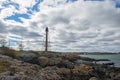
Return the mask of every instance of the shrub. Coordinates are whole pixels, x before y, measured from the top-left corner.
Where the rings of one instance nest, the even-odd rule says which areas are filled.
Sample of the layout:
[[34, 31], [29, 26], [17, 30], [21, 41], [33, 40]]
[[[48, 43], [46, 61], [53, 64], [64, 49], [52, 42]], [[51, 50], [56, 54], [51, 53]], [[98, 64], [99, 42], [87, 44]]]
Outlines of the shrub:
[[82, 64], [79, 66], [75, 66], [73, 70], [73, 73], [76, 74], [81, 74], [79, 73], [86, 75], [88, 75], [92, 73], [93, 69], [93, 67], [88, 65]]
[[66, 68], [58, 68], [57, 70], [57, 74], [62, 75], [71, 75], [71, 73], [70, 69]]
[[0, 73], [7, 71], [7, 70], [11, 64], [11, 63], [8, 62], [8, 61], [1, 59], [0, 60]]
[[76, 58], [80, 57], [76, 54], [74, 53], [66, 53], [62, 56], [64, 56], [64, 58], [66, 58], [71, 61], [74, 61], [78, 59]]
[[18, 51], [5, 47], [3, 50], [3, 53], [8, 56], [15, 58], [16, 56], [22, 54], [20, 53], [22, 52]]
[[67, 60], [61, 60], [61, 62], [56, 65], [61, 68], [61, 67], [66, 68], [72, 69], [74, 66], [75, 65], [71, 62]]

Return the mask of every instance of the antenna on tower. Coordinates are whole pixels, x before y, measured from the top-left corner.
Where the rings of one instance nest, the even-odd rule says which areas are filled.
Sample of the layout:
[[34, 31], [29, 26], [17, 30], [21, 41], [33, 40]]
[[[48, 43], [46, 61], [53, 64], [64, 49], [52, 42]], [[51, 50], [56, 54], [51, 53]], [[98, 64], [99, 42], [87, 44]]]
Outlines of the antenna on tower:
[[22, 51], [23, 51], [23, 46], [24, 48], [23, 44], [23, 40], [22, 42], [23, 38], [22, 33], [21, 35], [21, 40], [19, 46], [19, 50]]
[[49, 32], [48, 27], [46, 27], [45, 32], [46, 32], [46, 36], [45, 47], [45, 52], [49, 51], [48, 50], [48, 30]]
[[11, 48], [11, 40], [9, 38], [9, 48]]
[[19, 50], [22, 51], [23, 51], [23, 48], [22, 39], [19, 45]]

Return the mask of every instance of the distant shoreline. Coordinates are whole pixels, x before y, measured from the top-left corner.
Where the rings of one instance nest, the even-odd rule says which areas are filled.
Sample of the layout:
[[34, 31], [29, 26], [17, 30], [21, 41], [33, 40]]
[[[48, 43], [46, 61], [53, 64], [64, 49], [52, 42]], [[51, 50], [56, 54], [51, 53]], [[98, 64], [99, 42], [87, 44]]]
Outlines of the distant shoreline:
[[99, 55], [104, 54], [114, 54], [112, 55], [116, 54], [120, 54], [120, 52], [61, 52], [57, 51], [59, 52], [55, 51], [49, 51], [47, 52], [59, 53], [69, 53], [82, 54], [99, 54], [97, 55], [101, 54]]
[[120, 54], [120, 53], [79, 53], [77, 54], [81, 54], [92, 55], [116, 55]]

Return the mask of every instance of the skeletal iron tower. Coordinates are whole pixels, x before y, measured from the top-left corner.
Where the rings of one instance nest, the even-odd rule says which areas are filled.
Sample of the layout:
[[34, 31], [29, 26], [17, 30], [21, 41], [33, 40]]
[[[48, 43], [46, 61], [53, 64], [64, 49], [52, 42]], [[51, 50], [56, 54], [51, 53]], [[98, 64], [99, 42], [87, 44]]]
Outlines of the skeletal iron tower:
[[46, 36], [45, 47], [45, 52], [49, 51], [48, 50], [48, 31], [49, 31], [47, 26], [45, 30], [46, 32]]

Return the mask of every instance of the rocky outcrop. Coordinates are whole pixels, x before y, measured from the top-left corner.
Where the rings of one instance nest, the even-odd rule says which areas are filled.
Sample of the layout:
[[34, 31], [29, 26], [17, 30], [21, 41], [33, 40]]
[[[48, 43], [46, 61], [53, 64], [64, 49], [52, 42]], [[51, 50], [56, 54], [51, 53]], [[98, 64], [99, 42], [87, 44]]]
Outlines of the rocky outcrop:
[[[72, 69], [74, 66], [73, 62], [72, 62], [69, 60], [67, 60], [68, 56], [66, 59], [65, 55], [58, 54], [54, 54], [52, 53], [48, 54], [44, 53], [42, 56], [42, 54], [38, 55], [41, 57], [38, 57], [39, 63], [42, 67], [52, 66], [56, 66], [60, 68], [63, 67], [63, 68], [67, 68]], [[53, 57], [52, 58], [52, 56], [53, 56]]]
[[15, 58], [22, 61], [34, 64], [39, 64], [38, 59], [38, 55], [34, 53], [27, 51], [29, 52], [25, 51], [23, 52], [22, 53], [22, 54], [17, 55]]
[[[120, 68], [110, 67], [109, 66], [105, 67], [101, 65], [97, 64], [87, 64], [81, 63], [78, 65], [76, 65], [75, 61], [78, 59], [80, 59], [79, 56], [72, 54], [65, 54], [57, 53], [59, 54], [53, 53], [41, 53], [37, 58], [39, 62], [39, 64], [34, 64], [30, 62], [29, 61], [32, 60], [33, 63], [34, 61], [34, 59], [32, 59], [34, 57], [36, 57], [36, 53], [35, 56], [32, 52], [30, 55], [22, 55], [22, 59], [15, 58], [16, 59], [6, 56], [0, 54], [0, 80], [119, 80], [120, 78]], [[23, 60], [28, 60], [28, 61], [24, 62], [26, 61]], [[32, 54], [32, 57], [31, 56]], [[27, 58], [29, 59], [26, 59]]]
[[55, 69], [57, 67], [48, 67], [44, 68], [39, 71], [37, 76], [39, 80], [63, 80], [61, 78], [57, 73]]

